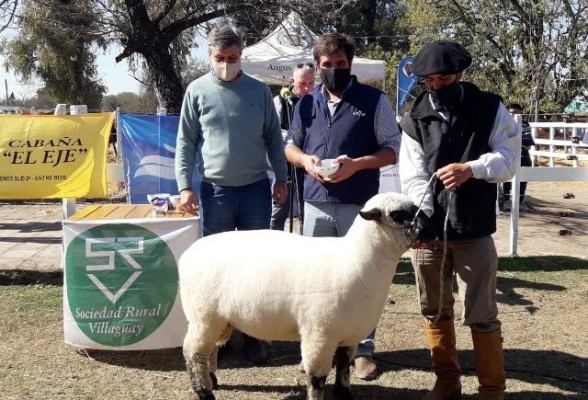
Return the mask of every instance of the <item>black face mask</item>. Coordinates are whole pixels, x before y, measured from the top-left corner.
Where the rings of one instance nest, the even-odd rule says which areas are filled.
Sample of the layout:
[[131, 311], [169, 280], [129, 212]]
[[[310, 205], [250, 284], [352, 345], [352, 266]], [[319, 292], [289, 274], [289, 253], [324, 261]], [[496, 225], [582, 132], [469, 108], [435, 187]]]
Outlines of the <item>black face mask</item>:
[[451, 84], [447, 86], [441, 88], [437, 90], [430, 90], [428, 87], [427, 90], [432, 97], [434, 102], [446, 109], [451, 110], [455, 108], [459, 103], [461, 99], [461, 89], [457, 80]]
[[327, 89], [331, 92], [336, 93], [340, 93], [345, 90], [351, 78], [350, 68], [330, 68], [326, 69], [320, 68], [320, 77], [323, 83]]

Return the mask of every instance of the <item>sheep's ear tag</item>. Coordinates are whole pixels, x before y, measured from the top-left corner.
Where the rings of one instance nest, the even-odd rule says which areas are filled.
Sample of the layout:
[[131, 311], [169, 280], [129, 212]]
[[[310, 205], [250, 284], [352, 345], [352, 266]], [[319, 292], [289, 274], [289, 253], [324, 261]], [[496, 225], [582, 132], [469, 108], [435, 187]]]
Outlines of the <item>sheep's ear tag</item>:
[[380, 209], [375, 208], [370, 210], [364, 211], [363, 210], [359, 211], [360, 216], [366, 220], [373, 221], [378, 221], [382, 218], [382, 213]]

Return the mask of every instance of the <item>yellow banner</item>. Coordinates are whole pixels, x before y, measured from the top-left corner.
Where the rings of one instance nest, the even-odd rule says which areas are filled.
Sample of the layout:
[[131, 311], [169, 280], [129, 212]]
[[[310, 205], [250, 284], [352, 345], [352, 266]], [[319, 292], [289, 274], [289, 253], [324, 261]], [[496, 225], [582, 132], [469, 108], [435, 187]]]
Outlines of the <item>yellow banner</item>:
[[114, 113], [96, 113], [79, 115], [0, 115], [0, 199], [38, 199], [61, 198], [97, 198], [107, 196], [106, 168], [108, 140], [114, 118]]

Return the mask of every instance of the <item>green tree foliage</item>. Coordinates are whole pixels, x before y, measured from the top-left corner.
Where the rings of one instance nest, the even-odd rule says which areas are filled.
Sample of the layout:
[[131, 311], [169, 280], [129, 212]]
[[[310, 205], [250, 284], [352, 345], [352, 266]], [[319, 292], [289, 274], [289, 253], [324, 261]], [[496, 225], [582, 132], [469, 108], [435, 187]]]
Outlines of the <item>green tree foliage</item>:
[[404, 2], [385, 0], [358, 0], [351, 5], [347, 6], [345, 11], [333, 17], [334, 21], [333, 25], [335, 31], [346, 33], [356, 38], [358, 46], [361, 50], [371, 47], [377, 46], [385, 51], [395, 50], [398, 51], [406, 51], [409, 45], [408, 36], [408, 32], [402, 20], [406, 11]]
[[4, 50], [7, 60], [6, 64], [25, 80], [38, 76], [44, 83], [44, 87], [38, 91], [42, 97], [50, 97], [55, 103], [64, 102], [72, 104], [86, 104], [91, 108], [99, 107], [105, 88], [96, 77], [94, 38], [83, 34], [83, 32], [72, 32], [68, 27], [72, 24], [90, 29], [95, 21], [88, 2], [76, 0], [44, 1], [39, 8], [41, 2], [29, 1], [24, 3], [18, 18], [21, 26], [21, 34], [6, 43]]
[[[346, 33], [356, 38], [356, 42], [358, 46], [358, 55], [371, 59], [385, 60], [386, 65], [385, 91], [394, 106], [396, 102], [397, 80], [397, 67], [401, 59], [408, 55], [410, 47], [410, 32], [405, 21], [406, 11], [406, 3], [397, 1], [367, 0], [360, 0], [346, 12], [341, 14], [337, 26], [337, 31]], [[381, 88], [381, 82], [372, 82], [374, 86]]]
[[[364, 57], [385, 60], [387, 65], [386, 84], [386, 92], [392, 99], [396, 95], [396, 66], [409, 49], [409, 31], [404, 19], [407, 3], [387, 0], [358, 0], [345, 3], [341, 2], [339, 12], [328, 12], [328, 7], [334, 6], [327, 4], [322, 6], [315, 6], [300, 12], [301, 18], [310, 29], [317, 34], [336, 32], [347, 34], [354, 38], [357, 46], [357, 55]], [[246, 37], [251, 45], [261, 39], [277, 26], [286, 15], [256, 11], [240, 13], [236, 18], [237, 25], [247, 27]], [[381, 82], [368, 82], [381, 89]]]
[[[457, 40], [466, 46], [475, 58], [465, 77], [486, 89], [501, 94], [506, 100], [522, 103], [528, 111], [536, 107], [545, 111], [560, 111], [569, 101], [588, 87], [587, 38], [588, 34], [588, 2], [584, 0], [498, 0], [494, 2], [479, 0], [329, 0], [320, 2], [309, 0], [273, 0], [261, 2], [250, 0], [210, 1], [206, 0], [22, 0], [19, 14], [20, 34], [4, 46], [9, 66], [24, 78], [39, 77], [46, 84], [42, 94], [73, 103], [95, 104], [89, 98], [99, 98], [104, 89], [96, 78], [94, 51], [110, 44], [121, 49], [116, 61], [127, 61], [148, 90], [169, 113], [179, 112], [185, 86], [192, 79], [185, 79], [186, 72], [194, 66], [188, 55], [191, 48], [197, 45], [195, 38], [204, 36], [216, 18], [229, 17], [245, 30], [246, 44], [252, 44], [267, 34], [291, 11], [298, 11], [305, 23], [318, 34], [336, 31], [356, 37], [359, 56], [387, 60], [387, 89], [392, 98], [395, 94], [396, 70], [399, 60], [408, 54], [414, 54], [425, 43], [431, 40], [445, 38]], [[18, 0], [0, 0], [0, 13], [13, 11]]]
[[295, 0], [291, 1], [277, 0], [260, 2], [252, 0], [227, 0], [223, 1], [195, 0], [172, 0], [165, 2], [150, 0], [116, 0], [106, 1], [88, 0], [94, 5], [99, 21], [109, 38], [124, 50], [115, 58], [118, 62], [131, 57], [131, 65], [144, 64], [147, 79], [153, 82], [156, 94], [161, 105], [167, 108], [169, 113], [177, 113], [180, 109], [184, 90], [180, 73], [189, 48], [194, 45], [195, 32], [198, 28], [205, 32], [216, 18], [241, 16], [244, 12], [284, 15], [291, 10], [314, 10], [318, 7], [335, 11], [340, 6], [349, 0], [331, 0], [318, 3], [308, 0]]
[[205, 33], [216, 18], [237, 16], [243, 20], [243, 13], [281, 16], [293, 10], [306, 12], [315, 11], [313, 20], [338, 10], [346, 4], [356, 0], [331, 0], [318, 3], [310, 0], [274, 0], [260, 3], [253, 0], [228, 0], [224, 1], [192, 0], [172, 0], [164, 2], [153, 0], [23, 0], [20, 18], [21, 35], [7, 44], [8, 66], [25, 79], [36, 76], [45, 82], [45, 94], [59, 94], [66, 101], [78, 102], [73, 93], [83, 93], [86, 98], [101, 91], [100, 85], [93, 76], [95, 66], [92, 52], [88, 52], [87, 44], [94, 42], [101, 46], [109, 44], [119, 46], [122, 50], [116, 58], [117, 63], [126, 59], [148, 87], [152, 84], [159, 103], [171, 113], [179, 112], [184, 90], [182, 83], [181, 71], [185, 68], [189, 51], [195, 44], [196, 32]]
[[466, 46], [474, 56], [474, 64], [467, 72], [466, 78], [474, 81], [482, 87], [501, 94], [507, 102], [512, 101], [523, 103], [529, 111], [536, 108], [554, 112], [561, 111], [575, 95], [588, 87], [586, 79], [588, 71], [586, 60], [588, 56], [585, 38], [588, 34], [588, 3], [584, 1], [568, 0], [552, 1], [530, 0], [502, 0], [491, 2], [480, 0], [443, 0], [436, 2], [421, 0], [408, 0], [408, 21], [414, 33], [413, 52], [425, 42], [434, 39], [448, 38], [457, 40]]

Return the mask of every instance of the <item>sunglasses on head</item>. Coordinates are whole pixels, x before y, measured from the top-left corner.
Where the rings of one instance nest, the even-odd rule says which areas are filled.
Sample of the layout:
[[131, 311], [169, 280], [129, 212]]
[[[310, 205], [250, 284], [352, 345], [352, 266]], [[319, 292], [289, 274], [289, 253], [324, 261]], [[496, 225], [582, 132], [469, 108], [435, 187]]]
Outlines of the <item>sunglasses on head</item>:
[[314, 64], [312, 63], [300, 63], [296, 65], [298, 69], [304, 68], [309, 69], [314, 69]]

